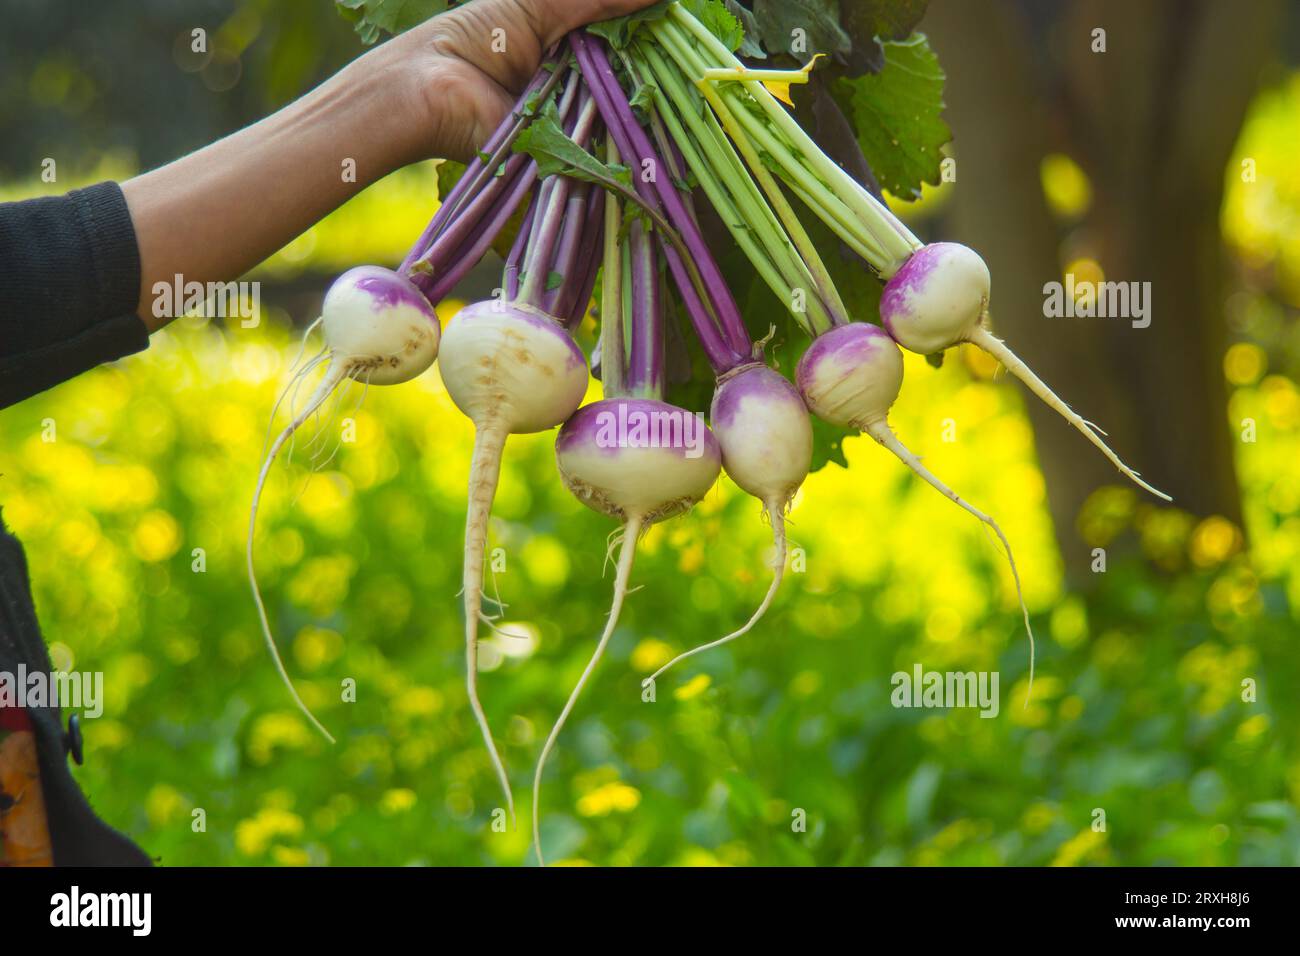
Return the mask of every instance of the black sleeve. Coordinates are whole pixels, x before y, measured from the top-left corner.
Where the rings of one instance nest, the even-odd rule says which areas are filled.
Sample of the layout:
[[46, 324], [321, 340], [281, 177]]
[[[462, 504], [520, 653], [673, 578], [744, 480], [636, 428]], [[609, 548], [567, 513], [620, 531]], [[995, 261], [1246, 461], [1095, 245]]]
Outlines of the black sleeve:
[[61, 196], [0, 204], [0, 408], [4, 408], [96, 366], [147, 348], [148, 331], [135, 313], [140, 283], [140, 263], [137, 241], [124, 196], [117, 183], [105, 182]]
[[[55, 866], [149, 866], [152, 861], [140, 848], [96, 816], [68, 768], [60, 707], [49, 706], [29, 709], [27, 713], [35, 731], [41, 788], [43, 792]], [[54, 673], [36, 620], [25, 558], [20, 544], [8, 533], [0, 515], [0, 670], [11, 675], [19, 672], [20, 664], [29, 673]]]

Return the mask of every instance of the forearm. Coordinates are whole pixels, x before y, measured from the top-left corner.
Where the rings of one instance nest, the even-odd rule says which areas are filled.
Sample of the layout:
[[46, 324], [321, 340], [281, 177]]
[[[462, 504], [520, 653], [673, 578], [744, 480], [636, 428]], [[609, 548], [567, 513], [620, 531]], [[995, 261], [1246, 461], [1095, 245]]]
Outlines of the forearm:
[[154, 316], [155, 283], [173, 284], [177, 273], [187, 282], [225, 281], [244, 274], [357, 192], [394, 169], [422, 158], [428, 137], [415, 120], [418, 100], [410, 70], [381, 48], [363, 56], [321, 86], [271, 116], [183, 158], [124, 183], [123, 189], [139, 241], [141, 278], [138, 314], [152, 332], [175, 316]]

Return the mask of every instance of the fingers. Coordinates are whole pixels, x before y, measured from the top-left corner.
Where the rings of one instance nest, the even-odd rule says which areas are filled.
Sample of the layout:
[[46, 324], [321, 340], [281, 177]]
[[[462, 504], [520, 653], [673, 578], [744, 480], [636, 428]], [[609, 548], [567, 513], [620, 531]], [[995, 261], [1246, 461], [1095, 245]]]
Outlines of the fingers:
[[655, 0], [474, 0], [434, 19], [427, 25], [432, 42], [439, 53], [456, 56], [473, 65], [507, 90], [518, 93], [533, 75], [544, 51], [563, 38], [566, 33], [592, 22], [626, 14], [651, 5]]
[[570, 31], [591, 23], [635, 12], [651, 5], [656, 0], [510, 0], [526, 10], [540, 43], [543, 48], [549, 47]]
[[496, 84], [516, 93], [522, 90], [537, 68], [545, 48], [538, 32], [540, 22], [534, 19], [536, 13], [530, 0], [475, 0], [432, 19], [427, 25], [431, 42], [437, 53], [458, 58], [478, 69]]

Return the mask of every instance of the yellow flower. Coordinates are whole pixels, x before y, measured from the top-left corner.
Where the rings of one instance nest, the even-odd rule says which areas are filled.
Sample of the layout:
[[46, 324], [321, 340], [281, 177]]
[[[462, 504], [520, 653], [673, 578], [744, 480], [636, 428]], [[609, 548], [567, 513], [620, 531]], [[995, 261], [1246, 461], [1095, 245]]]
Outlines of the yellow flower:
[[379, 805], [380, 812], [384, 815], [390, 816], [410, 810], [417, 803], [417, 796], [414, 790], [406, 788], [395, 788], [386, 791], [381, 798]]
[[577, 804], [578, 814], [587, 817], [605, 816], [615, 812], [630, 812], [638, 806], [641, 800], [641, 794], [637, 789], [620, 782], [612, 782], [603, 785], [581, 797]]
[[173, 556], [181, 545], [181, 530], [176, 520], [165, 511], [154, 510], [145, 514], [137, 524], [132, 540], [133, 550], [140, 559], [147, 562], [155, 562], [164, 560]]
[[699, 674], [674, 691], [675, 698], [682, 701], [690, 700], [699, 696], [711, 685], [711, 677], [706, 674]]

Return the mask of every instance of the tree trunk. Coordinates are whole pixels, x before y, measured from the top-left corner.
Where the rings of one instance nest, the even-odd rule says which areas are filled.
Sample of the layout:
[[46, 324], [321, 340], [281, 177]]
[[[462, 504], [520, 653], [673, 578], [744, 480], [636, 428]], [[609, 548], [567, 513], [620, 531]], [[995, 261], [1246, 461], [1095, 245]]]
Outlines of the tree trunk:
[[[1218, 230], [1224, 169], [1276, 30], [1278, 7], [1273, 1], [1243, 4], [1093, 0], [1033, 10], [1051, 20], [1032, 31], [1015, 4], [947, 1], [933, 3], [924, 24], [948, 74], [947, 116], [953, 128], [957, 170], [950, 235], [980, 251], [994, 276], [991, 313], [995, 330], [1082, 416], [1103, 426], [1119, 456], [1193, 515], [1221, 514], [1240, 524], [1241, 511], [1221, 363], [1227, 337], [1223, 313], [1225, 263]], [[1083, 437], [1025, 391], [1062, 557], [1073, 583], [1085, 583], [1090, 555], [1075, 525], [1082, 504], [1095, 489], [1124, 481]], [[1065, 259], [1082, 253], [1099, 261], [1108, 281], [1150, 283], [1149, 327], [1136, 329], [1128, 318], [1045, 318], [1043, 284], [1061, 280]], [[1066, 236], [1045, 205], [1039, 163], [1048, 152], [1066, 152], [1089, 173], [1093, 203], [1076, 233]], [[1107, 52], [1092, 52], [1095, 28], [1105, 29]]]

